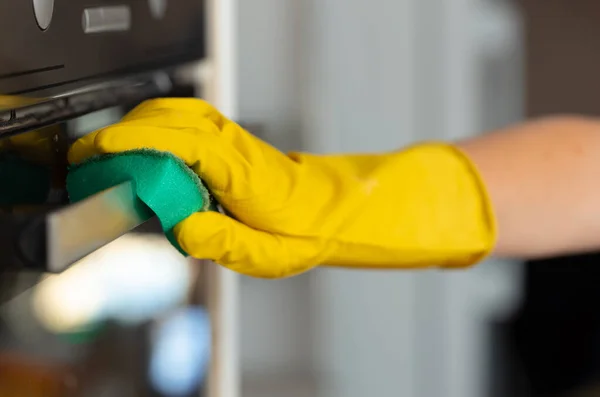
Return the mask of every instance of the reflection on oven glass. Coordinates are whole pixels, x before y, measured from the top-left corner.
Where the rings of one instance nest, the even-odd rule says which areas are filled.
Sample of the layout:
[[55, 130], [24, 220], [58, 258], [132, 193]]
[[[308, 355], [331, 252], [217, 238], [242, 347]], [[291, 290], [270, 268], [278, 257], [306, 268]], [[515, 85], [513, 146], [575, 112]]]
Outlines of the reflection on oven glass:
[[50, 276], [35, 288], [33, 303], [36, 315], [43, 325], [53, 332], [60, 333], [73, 333], [107, 320], [114, 320], [125, 325], [134, 325], [141, 324], [160, 315], [182, 303], [186, 296], [190, 282], [190, 271], [187, 259], [178, 253], [167, 240], [157, 235], [144, 235], [128, 234], [88, 256], [62, 274]]
[[124, 114], [124, 109], [117, 107], [106, 109], [87, 114], [68, 122], [68, 131], [70, 139], [75, 139], [120, 120]]
[[44, 98], [37, 98], [22, 96], [18, 96], [0, 95], [0, 110], [4, 109], [9, 110], [18, 107], [27, 106], [42, 102], [44, 101]]
[[149, 374], [151, 382], [156, 390], [167, 396], [174, 397], [191, 395], [197, 388], [207, 374], [210, 356], [211, 340], [211, 329], [208, 314], [203, 308], [190, 306], [175, 311], [155, 327], [153, 348], [151, 354]]
[[3, 211], [15, 211], [37, 206], [59, 204], [65, 200], [64, 189], [64, 182], [66, 175], [66, 152], [68, 148], [66, 137], [62, 130], [61, 126], [55, 126], [17, 135], [0, 140], [0, 205]]
[[27, 209], [38, 209], [42, 206], [53, 206], [66, 203], [68, 198], [65, 191], [65, 180], [68, 167], [67, 158], [67, 152], [70, 145], [75, 139], [103, 126], [114, 123], [119, 120], [124, 112], [119, 108], [111, 108], [83, 116], [72, 120], [66, 123], [0, 139], [0, 211], [5, 212], [21, 211]]

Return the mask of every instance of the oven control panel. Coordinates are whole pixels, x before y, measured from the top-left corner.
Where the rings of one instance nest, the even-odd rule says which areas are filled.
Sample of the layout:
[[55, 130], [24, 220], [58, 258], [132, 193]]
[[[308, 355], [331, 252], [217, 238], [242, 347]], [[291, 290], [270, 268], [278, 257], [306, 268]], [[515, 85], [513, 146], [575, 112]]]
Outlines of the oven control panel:
[[0, 95], [33, 95], [63, 92], [67, 88], [85, 84], [94, 79], [104, 79], [108, 76], [143, 72], [201, 59], [205, 51], [205, 16], [203, 0], [2, 0], [0, 4]]

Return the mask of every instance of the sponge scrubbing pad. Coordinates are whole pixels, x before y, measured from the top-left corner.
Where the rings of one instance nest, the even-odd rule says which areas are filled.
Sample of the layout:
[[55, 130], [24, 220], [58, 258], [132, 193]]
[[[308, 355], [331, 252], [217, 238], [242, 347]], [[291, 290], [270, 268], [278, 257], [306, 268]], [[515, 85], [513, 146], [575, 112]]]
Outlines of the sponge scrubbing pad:
[[211, 205], [210, 194], [198, 176], [182, 161], [172, 154], [148, 149], [142, 149], [113, 154], [95, 156], [80, 164], [72, 166], [67, 177], [67, 188], [71, 202], [77, 202], [101, 191], [128, 181], [132, 181], [137, 198], [151, 210], [157, 216], [168, 239], [181, 253], [186, 255], [173, 236], [173, 228], [180, 222], [195, 212], [208, 210]]

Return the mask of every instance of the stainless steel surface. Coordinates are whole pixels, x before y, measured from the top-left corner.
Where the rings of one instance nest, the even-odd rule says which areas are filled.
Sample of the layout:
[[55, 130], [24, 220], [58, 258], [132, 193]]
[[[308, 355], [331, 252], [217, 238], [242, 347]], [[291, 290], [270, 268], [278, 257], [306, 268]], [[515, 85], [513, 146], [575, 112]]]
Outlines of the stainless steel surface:
[[131, 26], [131, 11], [129, 6], [124, 5], [110, 6], [84, 9], [82, 17], [82, 25], [83, 29], [86, 34], [104, 33], [111, 32], [121, 32], [130, 30]]
[[135, 205], [137, 201], [132, 183], [127, 182], [95, 195], [79, 203], [70, 206], [49, 215], [46, 221], [47, 226], [47, 267], [50, 272], [60, 272], [80, 259], [100, 248], [150, 219], [152, 215], [151, 211], [144, 207]]
[[[126, 105], [138, 102], [168, 93], [172, 86], [171, 76], [163, 72], [137, 76], [133, 78], [104, 82], [66, 93], [34, 102], [30, 104], [19, 97], [0, 97], [0, 137], [19, 133], [39, 128], [67, 120], [99, 110], [118, 105]], [[22, 101], [25, 105], [21, 106]]]
[[54, 9], [54, 0], [33, 0], [33, 9], [35, 18], [39, 28], [42, 30], [47, 30], [52, 20]]

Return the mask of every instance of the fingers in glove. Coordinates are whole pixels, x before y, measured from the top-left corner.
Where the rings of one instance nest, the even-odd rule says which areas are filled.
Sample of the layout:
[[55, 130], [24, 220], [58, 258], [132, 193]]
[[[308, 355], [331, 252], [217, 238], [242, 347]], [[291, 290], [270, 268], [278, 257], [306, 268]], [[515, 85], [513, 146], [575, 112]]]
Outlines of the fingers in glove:
[[190, 98], [168, 98], [145, 101], [122, 119], [121, 125], [143, 125], [176, 129], [183, 128], [195, 128], [201, 131], [211, 131], [220, 136], [228, 142], [253, 163], [258, 164], [263, 160], [261, 156], [263, 150], [255, 150], [259, 147], [263, 149], [274, 150], [267, 144], [258, 139], [235, 123], [224, 117], [218, 110], [208, 103], [202, 100]]
[[[191, 129], [218, 134], [227, 121], [213, 106], [202, 100], [190, 98], [170, 98], [149, 100], [144, 102], [131, 111], [118, 124], [91, 133], [77, 140], [70, 149], [68, 155], [68, 161], [72, 164], [78, 164], [90, 157], [99, 154], [95, 144], [97, 135], [107, 130], [118, 127], [127, 127], [133, 130], [142, 126], [163, 127], [174, 129]], [[127, 130], [118, 130], [126, 134]], [[128, 139], [125, 134], [123, 139]]]
[[252, 169], [246, 160], [230, 145], [225, 142], [211, 131], [192, 128], [188, 129], [169, 129], [145, 126], [134, 128], [119, 124], [108, 128], [96, 135], [95, 142], [96, 150], [100, 153], [116, 153], [131, 150], [147, 148], [171, 153], [180, 158], [198, 174], [207, 184], [210, 190], [218, 196], [226, 193], [233, 199], [244, 199], [247, 194], [243, 180], [250, 180]]
[[296, 275], [310, 269], [318, 263], [318, 251], [314, 248], [319, 246], [312, 239], [282, 236], [255, 230], [225, 215], [214, 212], [196, 213], [177, 225], [174, 231], [179, 243], [183, 249], [193, 257], [212, 260], [232, 270], [249, 276], [261, 278], [281, 278]]
[[[203, 100], [195, 98], [160, 98], [145, 101], [128, 113], [123, 119], [123, 122], [144, 120], [156, 117], [163, 119], [158, 121], [160, 126], [172, 127], [184, 120], [189, 128], [197, 121], [203, 119], [209, 119], [220, 129], [229, 122], [217, 109], [207, 102]], [[162, 118], [164, 114], [179, 115], [179, 117], [169, 118]]]
[[93, 156], [98, 154], [97, 150], [95, 146], [95, 139], [98, 132], [93, 132], [83, 137], [78, 139], [70, 148], [68, 152], [68, 162], [71, 164], [78, 164]]

